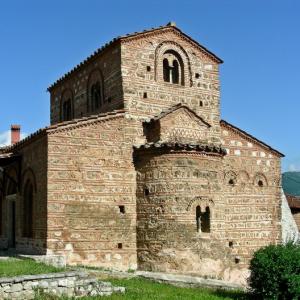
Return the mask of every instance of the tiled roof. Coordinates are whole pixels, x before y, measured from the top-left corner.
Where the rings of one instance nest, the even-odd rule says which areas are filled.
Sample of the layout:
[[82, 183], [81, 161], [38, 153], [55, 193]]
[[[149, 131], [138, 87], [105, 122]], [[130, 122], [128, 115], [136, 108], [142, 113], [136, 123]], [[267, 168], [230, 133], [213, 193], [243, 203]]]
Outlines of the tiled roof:
[[276, 154], [281, 157], [284, 157], [285, 155], [275, 149], [258, 139], [251, 135], [245, 131], [231, 124], [224, 120], [222, 120], [221, 119], [220, 124], [226, 127], [231, 129], [244, 137], [245, 137], [251, 140], [265, 148], [270, 151]]
[[131, 33], [121, 36], [116, 37], [95, 51], [83, 61], [76, 66], [70, 71], [65, 74], [46, 89], [49, 91], [57, 84], [62, 81], [85, 65], [87, 63], [91, 61], [108, 48], [115, 45], [120, 42], [150, 34], [164, 30], [174, 30], [185, 38], [192, 42], [196, 46], [207, 54], [215, 61], [219, 63], [223, 63], [223, 61], [218, 57], [206, 48], [193, 39], [176, 27], [175, 23], [171, 22], [167, 24], [167, 25], [149, 29], [138, 32]]
[[217, 146], [213, 144], [195, 144], [189, 143], [169, 142], [157, 142], [155, 143], [146, 143], [139, 146], [135, 146], [133, 147], [137, 150], [158, 149], [167, 149], [180, 150], [193, 151], [210, 153], [214, 153], [224, 155], [226, 154], [226, 150], [220, 146]]
[[2, 153], [7, 153], [24, 144], [32, 140], [37, 137], [40, 137], [49, 133], [58, 132], [56, 131], [70, 129], [79, 126], [83, 126], [84, 124], [93, 123], [98, 121], [102, 121], [118, 116], [122, 116], [125, 114], [125, 110], [115, 110], [115, 111], [93, 115], [72, 120], [59, 123], [40, 129], [21, 140], [17, 143], [13, 145], [8, 146], [4, 148], [2, 148]]
[[287, 194], [286, 193], [286, 198], [291, 209], [292, 208], [299, 208], [300, 210], [300, 197], [295, 196]]
[[161, 119], [167, 115], [181, 108], [185, 108], [186, 109], [199, 119], [206, 125], [209, 127], [211, 127], [212, 126], [208, 123], [187, 106], [180, 103], [177, 104], [169, 108], [164, 110], [159, 114], [145, 121], [147, 123], [149, 123], [153, 121], [157, 121], [157, 120]]

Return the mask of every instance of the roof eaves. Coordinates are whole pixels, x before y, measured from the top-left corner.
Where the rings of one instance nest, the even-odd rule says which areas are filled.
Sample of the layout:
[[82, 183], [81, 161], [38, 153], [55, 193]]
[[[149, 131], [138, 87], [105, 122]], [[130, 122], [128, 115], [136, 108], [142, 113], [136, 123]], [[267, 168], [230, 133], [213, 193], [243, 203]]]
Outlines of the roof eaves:
[[199, 43], [183, 32], [178, 28], [175, 25], [169, 24], [166, 25], [144, 30], [140, 32], [136, 32], [127, 34], [114, 38], [104, 45], [96, 50], [89, 56], [68, 72], [66, 73], [57, 80], [46, 89], [49, 93], [56, 85], [64, 80], [71, 75], [76, 71], [77, 71], [87, 63], [91, 61], [104, 52], [105, 50], [121, 41], [125, 41], [131, 38], [134, 38], [138, 36], [147, 34], [164, 29], [171, 29], [175, 30], [202, 50], [204, 51], [216, 61], [219, 63], [223, 63], [223, 60], [210, 51]]
[[285, 157], [286, 156], [277, 150], [273, 148], [267, 144], [260, 140], [243, 130], [231, 124], [224, 120], [221, 120], [220, 123], [228, 127], [229, 127], [239, 133], [246, 136], [257, 143], [265, 148], [266, 148], [270, 151], [277, 154], [277, 155], [281, 157]]

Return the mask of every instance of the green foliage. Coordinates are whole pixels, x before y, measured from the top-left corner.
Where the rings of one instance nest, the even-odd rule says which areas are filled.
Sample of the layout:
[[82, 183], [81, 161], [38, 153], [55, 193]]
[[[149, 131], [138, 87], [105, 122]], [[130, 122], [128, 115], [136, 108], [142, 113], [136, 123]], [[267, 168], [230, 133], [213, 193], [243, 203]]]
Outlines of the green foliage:
[[19, 259], [9, 258], [11, 259], [4, 260], [0, 260], [0, 277], [10, 277], [22, 275], [32, 275], [46, 273], [52, 273], [57, 272], [64, 271], [64, 269], [56, 268], [55, 267], [46, 265], [42, 263], [38, 263], [33, 260], [29, 259]]
[[251, 261], [250, 265], [251, 275], [249, 281], [250, 288], [256, 299], [280, 299], [285, 300], [300, 299], [300, 246], [290, 243], [286, 245], [271, 245], [257, 251]]

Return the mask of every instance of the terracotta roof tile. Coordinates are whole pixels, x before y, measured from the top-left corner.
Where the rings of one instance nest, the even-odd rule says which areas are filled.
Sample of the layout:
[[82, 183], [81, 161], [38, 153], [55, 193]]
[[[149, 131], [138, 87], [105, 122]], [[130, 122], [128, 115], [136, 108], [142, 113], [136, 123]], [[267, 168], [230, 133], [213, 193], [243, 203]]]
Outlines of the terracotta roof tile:
[[213, 144], [194, 144], [190, 143], [168, 142], [156, 142], [154, 143], [146, 143], [138, 146], [134, 146], [134, 149], [138, 150], [155, 149], [169, 149], [180, 150], [193, 151], [210, 153], [214, 153], [224, 155], [226, 154], [226, 150], [221, 146], [217, 146]]
[[24, 144], [32, 140], [37, 137], [40, 137], [47, 134], [48, 133], [52, 133], [58, 131], [56, 130], [65, 129], [69, 129], [88, 123], [96, 121], [103, 121], [108, 119], [109, 118], [117, 116], [121, 116], [125, 115], [125, 110], [116, 110], [111, 112], [103, 113], [96, 115], [92, 115], [88, 117], [83, 117], [78, 119], [74, 119], [72, 120], [59, 123], [40, 129], [21, 140], [17, 143], [13, 145], [8, 146], [4, 148], [2, 148], [2, 153], [7, 153]]
[[287, 200], [290, 207], [291, 208], [299, 208], [300, 210], [300, 196], [295, 196], [287, 194], [285, 194]]

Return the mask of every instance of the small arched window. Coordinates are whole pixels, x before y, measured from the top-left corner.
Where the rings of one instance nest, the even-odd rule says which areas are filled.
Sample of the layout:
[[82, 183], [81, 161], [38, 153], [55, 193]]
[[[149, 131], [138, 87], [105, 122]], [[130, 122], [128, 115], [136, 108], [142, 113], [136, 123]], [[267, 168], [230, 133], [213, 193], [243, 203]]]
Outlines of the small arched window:
[[208, 207], [206, 207], [204, 212], [201, 212], [201, 208], [202, 207], [198, 206], [196, 208], [196, 220], [197, 232], [201, 232], [208, 233], [210, 232], [210, 208]]
[[70, 98], [68, 99], [63, 102], [62, 109], [62, 121], [66, 121], [71, 120], [72, 116], [72, 107], [71, 100]]
[[99, 81], [98, 81], [91, 85], [90, 93], [91, 103], [91, 109], [92, 111], [97, 110], [101, 107], [102, 103], [101, 94], [101, 86]]
[[169, 50], [164, 53], [163, 58], [163, 78], [165, 82], [168, 82], [174, 84], [179, 84], [184, 85], [184, 79], [183, 62], [179, 54], [173, 50]]
[[27, 180], [27, 181], [25, 185], [23, 197], [23, 237], [32, 238], [33, 236], [33, 185], [30, 180]]
[[258, 181], [258, 186], [261, 187], [265, 186], [264, 185], [263, 181], [261, 180]]

